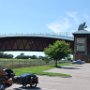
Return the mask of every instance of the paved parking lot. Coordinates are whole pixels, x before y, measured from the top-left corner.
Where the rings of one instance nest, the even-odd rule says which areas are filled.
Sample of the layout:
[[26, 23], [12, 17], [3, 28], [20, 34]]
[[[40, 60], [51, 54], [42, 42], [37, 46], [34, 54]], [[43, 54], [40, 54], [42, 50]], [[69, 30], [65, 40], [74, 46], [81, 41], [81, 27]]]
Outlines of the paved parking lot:
[[72, 77], [65, 78], [63, 77], [55, 77], [43, 76], [39, 76], [39, 83], [37, 88], [35, 89], [25, 88], [21, 88], [21, 85], [17, 85], [15, 84], [10, 87], [11, 88], [5, 89], [8, 90], [90, 90], [90, 64], [82, 64], [84, 65], [80, 65], [72, 67], [73, 66], [61, 68], [55, 68], [47, 71], [50, 72], [56, 72], [67, 73], [72, 75]]

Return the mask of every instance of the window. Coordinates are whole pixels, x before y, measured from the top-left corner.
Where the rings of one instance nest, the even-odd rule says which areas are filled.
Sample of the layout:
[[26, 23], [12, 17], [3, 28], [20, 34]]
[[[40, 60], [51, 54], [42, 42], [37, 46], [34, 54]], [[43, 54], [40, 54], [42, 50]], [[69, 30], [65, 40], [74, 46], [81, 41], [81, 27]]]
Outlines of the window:
[[86, 38], [76, 38], [76, 51], [79, 52], [85, 52], [86, 50]]

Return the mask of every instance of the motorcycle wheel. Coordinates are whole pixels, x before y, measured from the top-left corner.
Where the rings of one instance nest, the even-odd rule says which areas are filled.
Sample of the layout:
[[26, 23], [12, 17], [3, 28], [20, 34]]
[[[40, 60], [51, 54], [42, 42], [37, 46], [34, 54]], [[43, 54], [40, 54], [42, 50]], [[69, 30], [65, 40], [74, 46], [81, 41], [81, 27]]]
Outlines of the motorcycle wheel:
[[38, 83], [31, 83], [30, 86], [32, 88], [36, 88], [37, 84]]
[[0, 90], [5, 90], [5, 85], [2, 83], [0, 83]]

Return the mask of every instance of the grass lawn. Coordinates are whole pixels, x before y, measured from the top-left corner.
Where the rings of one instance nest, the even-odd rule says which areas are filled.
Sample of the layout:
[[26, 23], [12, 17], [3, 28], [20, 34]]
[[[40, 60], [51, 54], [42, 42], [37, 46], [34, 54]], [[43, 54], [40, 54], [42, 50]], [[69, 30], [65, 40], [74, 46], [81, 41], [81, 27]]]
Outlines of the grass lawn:
[[60, 63], [57, 65], [62, 66], [70, 66], [74, 65], [70, 62], [63, 62], [65, 63]]
[[46, 65], [48, 66], [41, 66], [27, 67], [23, 68], [25, 67], [21, 68], [19, 68], [13, 69], [16, 75], [20, 75], [26, 73], [31, 73], [39, 75], [43, 75], [54, 76], [63, 76], [68, 77], [72, 76], [68, 74], [58, 73], [44, 72], [43, 71], [54, 68], [54, 66]]

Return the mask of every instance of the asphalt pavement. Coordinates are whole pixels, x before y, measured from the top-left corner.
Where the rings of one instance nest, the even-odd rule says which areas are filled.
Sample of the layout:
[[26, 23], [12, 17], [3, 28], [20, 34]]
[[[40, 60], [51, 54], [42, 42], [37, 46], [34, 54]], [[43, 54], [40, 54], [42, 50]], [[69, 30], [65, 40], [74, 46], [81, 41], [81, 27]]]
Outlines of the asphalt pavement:
[[70, 74], [73, 76], [71, 77], [59, 77], [61, 76], [57, 77], [43, 76], [38, 76], [39, 78], [39, 85], [38, 83], [37, 88], [34, 89], [30, 88], [26, 87], [28, 88], [22, 88], [22, 86], [20, 85], [14, 84], [10, 87], [5, 90], [90, 90], [90, 64], [82, 64], [84, 65], [79, 65], [69, 66], [61, 68], [56, 68], [48, 70], [47, 71], [47, 72], [51, 72], [64, 73]]

